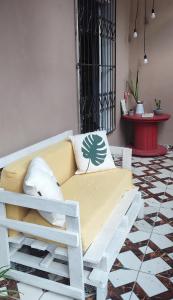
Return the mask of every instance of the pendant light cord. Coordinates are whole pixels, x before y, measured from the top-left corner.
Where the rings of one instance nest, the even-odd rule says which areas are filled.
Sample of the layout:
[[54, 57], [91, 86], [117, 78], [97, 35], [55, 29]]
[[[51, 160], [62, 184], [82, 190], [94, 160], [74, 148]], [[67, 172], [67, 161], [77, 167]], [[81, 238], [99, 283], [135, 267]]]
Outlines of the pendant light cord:
[[155, 7], [155, 0], [153, 0], [152, 9], [153, 11]]
[[146, 30], [147, 16], [147, 5], [146, 1], [148, 0], [145, 0], [145, 7], [144, 22], [144, 56], [146, 53]]
[[135, 21], [135, 29], [136, 31], [137, 18], [138, 18], [139, 4], [139, 0], [137, 0], [136, 12]]

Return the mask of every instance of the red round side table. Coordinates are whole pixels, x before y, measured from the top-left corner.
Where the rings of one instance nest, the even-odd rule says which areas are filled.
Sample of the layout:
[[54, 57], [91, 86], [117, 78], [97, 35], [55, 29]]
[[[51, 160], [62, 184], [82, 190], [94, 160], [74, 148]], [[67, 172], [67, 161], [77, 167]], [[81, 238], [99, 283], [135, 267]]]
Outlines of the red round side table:
[[133, 123], [134, 135], [134, 144], [132, 148], [133, 155], [140, 156], [158, 156], [166, 154], [167, 150], [164, 146], [158, 145], [157, 141], [158, 135], [158, 124], [163, 121], [167, 121], [170, 117], [170, 115], [168, 114], [164, 114], [160, 115], [153, 115], [155, 116], [149, 118], [145, 118], [140, 115], [131, 115], [133, 116], [128, 115], [122, 116], [123, 120]]

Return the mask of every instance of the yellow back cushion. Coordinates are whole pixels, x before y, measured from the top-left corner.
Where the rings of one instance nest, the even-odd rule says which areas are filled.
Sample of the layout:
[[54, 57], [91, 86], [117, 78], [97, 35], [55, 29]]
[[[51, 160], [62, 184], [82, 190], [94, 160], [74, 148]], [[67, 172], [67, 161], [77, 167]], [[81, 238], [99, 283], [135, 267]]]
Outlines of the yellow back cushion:
[[[6, 190], [19, 193], [23, 193], [23, 182], [28, 166], [30, 162], [34, 157], [39, 156], [43, 158], [48, 164], [54, 173], [57, 180], [60, 185], [67, 181], [71, 177], [73, 176], [76, 170], [76, 166], [72, 146], [70, 141], [63, 141], [33, 153], [21, 159], [14, 162], [7, 166], [2, 170], [1, 177], [0, 186]], [[26, 214], [28, 210], [27, 209], [11, 205], [7, 205], [7, 216], [13, 219], [22, 220]]]

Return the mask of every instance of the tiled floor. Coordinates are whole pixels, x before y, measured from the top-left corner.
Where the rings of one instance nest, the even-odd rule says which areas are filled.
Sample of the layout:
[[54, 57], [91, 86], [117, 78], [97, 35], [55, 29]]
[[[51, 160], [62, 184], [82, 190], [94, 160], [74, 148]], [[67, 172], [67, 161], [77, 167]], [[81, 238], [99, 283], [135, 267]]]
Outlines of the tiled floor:
[[133, 165], [134, 181], [135, 185], [139, 187], [142, 192], [145, 203], [145, 216], [143, 220], [137, 220], [132, 229], [119, 256], [115, 262], [110, 275], [109, 297], [113, 300], [118, 299], [130, 300], [145, 299], [173, 299], [173, 152], [170, 152], [165, 156], [154, 158], [133, 158]]
[[[167, 299], [173, 300], [173, 151], [171, 151], [165, 156], [154, 158], [133, 158], [133, 162], [134, 184], [139, 187], [142, 192], [145, 203], [145, 218], [142, 220], [137, 220], [134, 225], [122, 249], [120, 254], [114, 264], [109, 278], [110, 280], [108, 295], [109, 299], [116, 300], [122, 299], [126, 300]], [[30, 290], [29, 294], [25, 292], [25, 286], [20, 286], [20, 289], [23, 289], [24, 296], [20, 296], [22, 300], [66, 300], [66, 298], [56, 296], [50, 293], [44, 293], [38, 289], [34, 289], [32, 298]], [[93, 300], [95, 297], [90, 297], [89, 299]]]

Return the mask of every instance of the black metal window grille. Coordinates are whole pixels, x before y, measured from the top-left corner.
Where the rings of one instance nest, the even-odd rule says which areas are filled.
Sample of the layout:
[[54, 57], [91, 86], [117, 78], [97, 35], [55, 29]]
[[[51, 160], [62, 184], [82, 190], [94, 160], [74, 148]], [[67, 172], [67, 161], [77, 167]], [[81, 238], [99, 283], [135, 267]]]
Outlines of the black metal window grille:
[[115, 20], [116, 16], [116, 0], [76, 0], [77, 20], [77, 62], [78, 84], [79, 107], [80, 131], [83, 133], [95, 130], [106, 130], [108, 134], [115, 129], [115, 105], [116, 99], [115, 88], [116, 84], [115, 80], [116, 68], [115, 42], [116, 34], [116, 24]]

